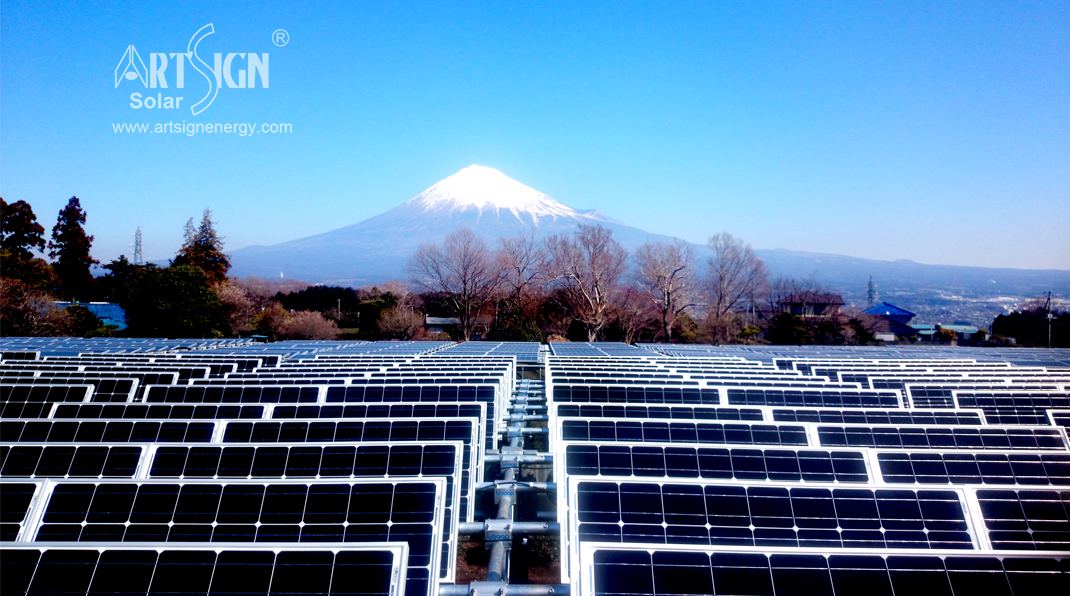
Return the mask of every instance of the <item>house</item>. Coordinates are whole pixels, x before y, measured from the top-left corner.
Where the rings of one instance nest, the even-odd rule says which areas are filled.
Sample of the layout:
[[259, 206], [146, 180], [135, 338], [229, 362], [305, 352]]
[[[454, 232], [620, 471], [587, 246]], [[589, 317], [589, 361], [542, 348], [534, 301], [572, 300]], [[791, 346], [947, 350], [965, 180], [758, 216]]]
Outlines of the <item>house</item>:
[[449, 334], [460, 326], [460, 320], [456, 317], [441, 317], [425, 316], [425, 322], [424, 327], [428, 334]]
[[915, 313], [886, 302], [881, 302], [870, 307], [864, 310], [862, 313], [883, 319], [888, 322], [889, 331], [895, 335], [901, 337], [912, 337], [917, 335], [917, 330], [908, 323], [915, 317]]
[[838, 294], [807, 291], [789, 294], [781, 298], [778, 302], [778, 310], [782, 313], [786, 313], [805, 318], [835, 316], [844, 305], [842, 297]]

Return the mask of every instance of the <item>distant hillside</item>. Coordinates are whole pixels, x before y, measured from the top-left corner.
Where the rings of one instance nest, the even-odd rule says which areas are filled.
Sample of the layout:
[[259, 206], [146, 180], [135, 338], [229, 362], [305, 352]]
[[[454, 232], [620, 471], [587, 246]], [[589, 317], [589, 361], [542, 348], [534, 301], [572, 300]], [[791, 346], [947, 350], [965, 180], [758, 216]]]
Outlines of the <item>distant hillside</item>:
[[[495, 170], [484, 166], [469, 166], [389, 211], [360, 222], [317, 235], [269, 246], [252, 246], [232, 252], [234, 275], [299, 279], [311, 282], [347, 285], [362, 285], [409, 277], [406, 268], [410, 254], [422, 243], [437, 241], [456, 229], [468, 226], [491, 244], [504, 237], [530, 232], [539, 237], [570, 232], [582, 223], [600, 224], [612, 229], [615, 238], [631, 252], [646, 241], [670, 239], [620, 223], [596, 212], [576, 210]], [[774, 249], [756, 251], [767, 264], [773, 276], [811, 278], [843, 293], [849, 302], [861, 303], [869, 276], [873, 277], [885, 297], [904, 297], [907, 308], [924, 315], [927, 308], [943, 301], [953, 304], [964, 301], [988, 304], [981, 312], [998, 314], [1000, 296], [1007, 304], [1048, 291], [1070, 296], [1070, 271], [1005, 269], [920, 264], [910, 261], [882, 261], [835, 255]]]

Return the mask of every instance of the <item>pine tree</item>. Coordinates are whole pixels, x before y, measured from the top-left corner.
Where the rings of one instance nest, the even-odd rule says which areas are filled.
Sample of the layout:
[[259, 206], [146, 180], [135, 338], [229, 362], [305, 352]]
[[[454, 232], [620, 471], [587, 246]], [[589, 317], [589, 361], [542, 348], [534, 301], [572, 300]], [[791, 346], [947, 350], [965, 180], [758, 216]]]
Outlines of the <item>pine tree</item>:
[[205, 208], [199, 227], [195, 227], [192, 218], [187, 222], [184, 233], [184, 241], [183, 245], [173, 262], [174, 266], [188, 265], [200, 268], [205, 274], [210, 283], [218, 283], [225, 280], [230, 267], [229, 259], [223, 251], [223, 244], [222, 239], [216, 231], [212, 219], [210, 210]]
[[61, 290], [65, 296], [74, 299], [87, 298], [92, 286], [93, 278], [89, 268], [97, 262], [90, 255], [93, 237], [86, 234], [83, 225], [86, 221], [86, 215], [77, 197], [71, 197], [65, 207], [60, 210], [56, 223], [52, 230], [52, 238], [48, 245], [49, 253], [53, 260], [53, 265]]

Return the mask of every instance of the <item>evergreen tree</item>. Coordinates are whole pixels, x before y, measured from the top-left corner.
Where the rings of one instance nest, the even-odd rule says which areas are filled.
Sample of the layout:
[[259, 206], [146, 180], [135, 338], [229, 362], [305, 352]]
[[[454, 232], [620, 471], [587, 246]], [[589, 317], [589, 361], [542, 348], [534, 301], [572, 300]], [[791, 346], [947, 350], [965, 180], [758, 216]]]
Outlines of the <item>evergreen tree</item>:
[[77, 197], [71, 197], [65, 207], [60, 210], [56, 223], [52, 230], [52, 238], [49, 244], [49, 253], [53, 260], [53, 267], [63, 294], [71, 299], [87, 298], [94, 280], [89, 268], [97, 262], [91, 257], [90, 252], [93, 237], [86, 234], [83, 225], [86, 221], [86, 215]]
[[44, 287], [52, 276], [47, 263], [33, 254], [35, 250], [41, 251], [45, 250], [44, 228], [39, 224], [31, 206], [26, 202], [21, 200], [9, 204], [0, 196], [0, 275], [21, 281], [33, 287]]
[[192, 218], [186, 223], [184, 234], [184, 243], [173, 261], [173, 265], [178, 266], [190, 265], [201, 269], [210, 283], [215, 284], [225, 280], [230, 267], [229, 259], [223, 251], [223, 244], [222, 239], [215, 229], [210, 210], [205, 208], [199, 227], [195, 227]]
[[39, 224], [31, 206], [26, 202], [22, 200], [9, 204], [0, 196], [0, 248], [5, 258], [32, 258], [32, 249], [44, 250], [45, 246], [44, 233], [44, 228]]

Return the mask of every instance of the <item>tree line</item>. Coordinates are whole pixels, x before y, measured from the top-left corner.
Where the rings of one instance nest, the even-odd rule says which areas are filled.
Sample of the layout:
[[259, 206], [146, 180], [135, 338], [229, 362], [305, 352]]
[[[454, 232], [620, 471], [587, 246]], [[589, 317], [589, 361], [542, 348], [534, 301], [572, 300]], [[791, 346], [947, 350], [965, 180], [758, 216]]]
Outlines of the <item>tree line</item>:
[[[85, 233], [86, 212], [74, 196], [59, 213], [49, 241], [28, 202], [1, 203], [0, 302], [4, 335], [115, 335], [83, 307], [56, 308], [54, 300], [117, 302], [126, 312], [128, 336], [169, 337], [263, 336], [268, 339], [347, 337], [369, 339], [449, 338], [528, 341], [587, 340], [685, 342], [870, 343], [881, 322], [856, 312], [836, 312], [820, 317], [799, 316], [781, 307], [786, 298], [825, 292], [815, 282], [772, 278], [749, 245], [727, 233], [714, 234], [704, 248], [681, 241], [647, 242], [630, 255], [605, 226], [581, 225], [573, 232], [540, 239], [531, 234], [502, 239], [491, 246], [469, 229], [457, 230], [440, 242], [421, 245], [408, 263], [408, 283], [392, 282], [375, 287], [345, 288], [230, 277], [230, 263], [209, 209], [186, 223], [183, 244], [166, 266], [132, 261], [123, 256], [101, 265], [91, 256], [93, 237]], [[444, 325], [427, 325], [426, 316], [446, 318]]]
[[551, 236], [539, 241], [532, 234], [503, 239], [493, 248], [468, 229], [449, 234], [442, 242], [422, 245], [408, 263], [413, 285], [420, 290], [410, 307], [456, 319], [455, 339], [529, 340], [538, 341], [549, 339], [726, 343], [751, 342], [856, 344], [873, 343], [884, 322], [858, 312], [833, 311], [819, 316], [802, 316], [785, 310], [784, 305], [803, 296], [820, 296], [828, 293], [813, 281], [770, 279], [764, 264], [747, 243], [726, 233], [714, 234], [699, 255], [694, 246], [683, 241], [647, 242], [630, 255], [605, 226], [581, 225], [572, 233]]
[[[48, 242], [31, 206], [26, 201], [7, 202], [0, 198], [0, 334], [9, 336], [24, 335], [124, 335], [134, 337], [221, 337], [259, 334], [269, 338], [329, 338], [337, 336], [337, 323], [317, 311], [285, 307], [284, 284], [267, 284], [254, 280], [239, 280], [229, 277], [230, 263], [209, 209], [205, 209], [199, 222], [187, 221], [182, 245], [166, 266], [130, 261], [123, 255], [100, 266], [101, 275], [93, 276], [93, 267], [101, 264], [91, 256], [93, 237], [85, 232], [86, 213], [77, 197], [72, 197], [59, 213]], [[91, 301], [117, 302], [125, 311], [127, 328], [121, 332], [107, 326], [83, 305]], [[76, 303], [66, 308], [58, 308], [56, 300]]]

